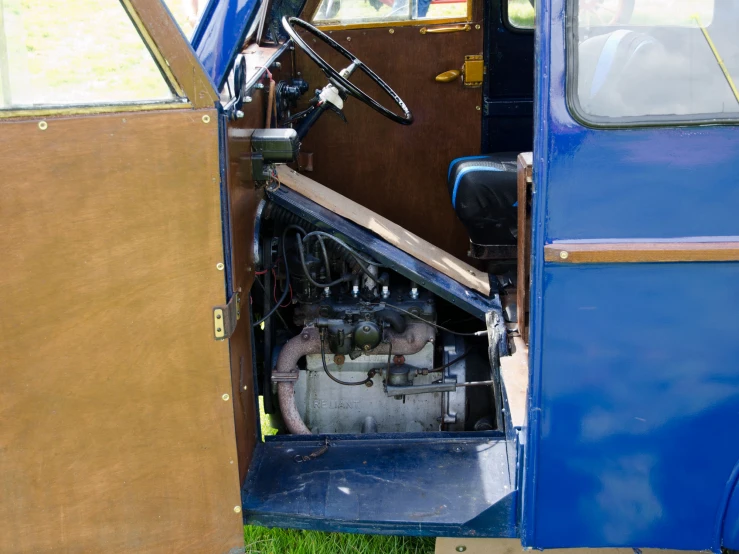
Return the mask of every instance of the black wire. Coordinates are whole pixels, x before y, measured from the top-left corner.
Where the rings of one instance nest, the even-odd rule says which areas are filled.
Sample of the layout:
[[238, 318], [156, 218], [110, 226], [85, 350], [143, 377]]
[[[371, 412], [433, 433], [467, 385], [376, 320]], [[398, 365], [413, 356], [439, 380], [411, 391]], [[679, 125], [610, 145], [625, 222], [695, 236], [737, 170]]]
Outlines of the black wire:
[[323, 368], [328, 377], [335, 382], [341, 385], [350, 386], [354, 386], [365, 385], [368, 381], [372, 381], [369, 377], [361, 381], [353, 382], [348, 382], [340, 380], [335, 377], [329, 372], [326, 361], [325, 354], [324, 337], [322, 333], [321, 338], [321, 356]]
[[468, 356], [474, 349], [468, 349], [467, 351], [453, 360], [443, 365], [436, 368], [431, 369], [428, 371], [429, 373], [442, 371], [460, 361]]
[[310, 283], [317, 287], [322, 288], [334, 286], [348, 281], [353, 280], [354, 276], [351, 274], [347, 274], [334, 281], [326, 283], [320, 283], [312, 278], [306, 263], [302, 240], [300, 236], [296, 235], [298, 246], [298, 250], [301, 263], [304, 273]]
[[341, 240], [328, 233], [321, 231], [313, 231], [302, 238], [306, 239], [313, 236], [322, 236], [334, 241], [346, 250], [353, 257], [357, 264], [361, 269], [370, 279], [379, 284], [380, 280], [370, 272], [369, 268], [365, 264], [379, 267], [383, 266], [380, 263], [367, 259]]
[[412, 317], [430, 325], [434, 327], [445, 331], [458, 336], [481, 336], [487, 334], [487, 331], [481, 331], [469, 333], [465, 333], [451, 330], [447, 328], [437, 324], [428, 321], [419, 316], [401, 308], [388, 303], [374, 303], [370, 305], [380, 306], [384, 304], [386, 306], [406, 314]]
[[286, 282], [282, 295], [275, 305], [265, 316], [252, 325], [255, 327], [259, 326], [271, 316], [279, 307], [284, 301], [290, 289], [290, 284], [289, 269], [286, 254], [286, 239], [288, 231], [295, 229], [302, 231], [305, 235], [305, 231], [300, 227], [296, 225], [291, 225], [286, 227], [282, 234], [282, 244], [281, 244], [283, 263], [285, 268]]
[[[262, 289], [263, 293], [269, 297], [269, 293], [267, 292], [265, 287], [264, 285], [258, 277], [255, 277], [255, 280], [259, 285]], [[278, 311], [273, 312], [275, 313], [281, 321], [286, 330], [290, 330], [287, 324], [282, 316]]]
[[326, 280], [329, 281], [331, 280], [330, 262], [327, 250], [324, 242], [322, 237], [318, 236], [317, 238], [321, 248], [324, 259], [324, 261], [326, 272]]

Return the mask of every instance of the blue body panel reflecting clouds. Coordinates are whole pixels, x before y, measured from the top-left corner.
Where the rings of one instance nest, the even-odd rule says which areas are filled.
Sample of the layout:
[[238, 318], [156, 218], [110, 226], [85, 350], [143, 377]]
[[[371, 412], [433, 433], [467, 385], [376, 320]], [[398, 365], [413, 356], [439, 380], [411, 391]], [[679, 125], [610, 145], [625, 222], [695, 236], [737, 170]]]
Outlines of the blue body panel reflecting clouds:
[[222, 87], [233, 64], [233, 60], [243, 44], [245, 36], [258, 10], [261, 0], [210, 0], [196, 29], [192, 39], [192, 44], [204, 68], [218, 90]]
[[739, 498], [734, 493], [739, 452], [739, 263], [619, 264], [589, 265], [544, 263], [543, 246], [558, 240], [627, 239], [633, 240], [713, 238], [739, 241], [739, 127], [725, 126], [624, 129], [587, 129], [568, 112], [565, 90], [565, 0], [540, 1], [538, 19], [543, 23], [538, 34], [535, 166], [534, 252], [531, 318], [531, 380], [522, 527], [523, 543], [532, 547], [648, 547], [719, 550], [721, 545], [739, 549]]

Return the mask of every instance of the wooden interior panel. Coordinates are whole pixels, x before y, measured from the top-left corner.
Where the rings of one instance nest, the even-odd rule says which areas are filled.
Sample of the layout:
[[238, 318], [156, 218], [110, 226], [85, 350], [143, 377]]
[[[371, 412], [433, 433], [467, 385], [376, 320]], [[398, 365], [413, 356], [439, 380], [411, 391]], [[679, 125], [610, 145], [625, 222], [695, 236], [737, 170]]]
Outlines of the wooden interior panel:
[[211, 109], [47, 119], [48, 128], [41, 131], [36, 120], [0, 122], [0, 364], [0, 550], [11, 552], [225, 552], [244, 547], [229, 368], [229, 344], [213, 340], [212, 306], [225, 302], [224, 273], [216, 268], [223, 260], [217, 114]]
[[[263, 194], [253, 179], [251, 157], [251, 136], [252, 130], [265, 127], [269, 81], [265, 73], [261, 82], [265, 88], [251, 90], [252, 101], [242, 107], [244, 117], [228, 123], [226, 147], [228, 164], [226, 177], [231, 225], [231, 260], [233, 288], [241, 294], [242, 316], [230, 341], [236, 433], [238, 438], [240, 482], [244, 482], [258, 436], [256, 395], [253, 367], [253, 350], [251, 330], [249, 322], [249, 294], [254, 281], [255, 262], [253, 245], [257, 208]], [[245, 52], [249, 77], [275, 54], [275, 48], [257, 48], [252, 46]], [[289, 50], [279, 57], [281, 68], [273, 67], [269, 70], [276, 80], [289, 79], [291, 68]]]
[[528, 345], [529, 319], [529, 307], [530, 273], [532, 233], [531, 222], [532, 210], [533, 152], [519, 154], [517, 161], [517, 293], [516, 303], [518, 328], [524, 343]]
[[[453, 210], [447, 187], [448, 165], [454, 158], [480, 154], [482, 88], [462, 88], [461, 82], [437, 83], [435, 77], [446, 70], [462, 68], [465, 55], [482, 54], [482, 30], [474, 23], [467, 32], [421, 34], [420, 26], [332, 31], [330, 35], [348, 49], [389, 84], [407, 104], [416, 119], [411, 126], [403, 126], [390, 121], [354, 98], [345, 101], [346, 125], [332, 113], [325, 114], [308, 134], [302, 146], [303, 152], [312, 152], [314, 170], [309, 176], [341, 194], [396, 223], [457, 257], [465, 259], [470, 239]], [[296, 65], [313, 89], [326, 85], [325, 75], [297, 48]], [[357, 71], [351, 80], [390, 108], [392, 101]], [[315, 45], [317, 52], [338, 69], [348, 64], [319, 43]], [[480, 24], [482, 3], [476, 2], [474, 20]], [[311, 18], [308, 5], [303, 12], [303, 17]]]

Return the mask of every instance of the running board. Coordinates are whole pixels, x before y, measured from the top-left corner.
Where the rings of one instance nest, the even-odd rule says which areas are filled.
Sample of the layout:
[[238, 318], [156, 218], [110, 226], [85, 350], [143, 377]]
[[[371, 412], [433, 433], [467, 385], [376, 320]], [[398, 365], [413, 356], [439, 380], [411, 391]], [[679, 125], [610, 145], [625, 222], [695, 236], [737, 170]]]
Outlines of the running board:
[[432, 536], [517, 537], [515, 474], [510, 470], [508, 456], [515, 447], [496, 432], [483, 433], [444, 433], [266, 437], [267, 441], [258, 445], [243, 490], [243, 508], [246, 523], [255, 525], [346, 532]]

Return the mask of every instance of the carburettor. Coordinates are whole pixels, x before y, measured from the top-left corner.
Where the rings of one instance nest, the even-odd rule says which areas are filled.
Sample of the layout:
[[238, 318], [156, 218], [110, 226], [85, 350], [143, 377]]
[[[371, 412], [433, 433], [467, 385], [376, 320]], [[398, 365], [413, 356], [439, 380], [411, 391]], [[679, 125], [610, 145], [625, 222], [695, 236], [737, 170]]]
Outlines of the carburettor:
[[409, 294], [396, 296], [392, 301], [369, 302], [347, 295], [339, 296], [335, 299], [329, 296], [321, 299], [320, 303], [312, 304], [300, 304], [295, 311], [295, 323], [301, 326], [314, 325], [320, 329], [325, 329], [328, 347], [332, 354], [348, 355], [353, 359], [376, 348], [383, 339], [383, 331], [386, 326], [397, 333], [404, 333], [409, 322], [418, 321], [434, 321], [436, 315], [434, 302], [431, 295], [420, 295], [416, 292], [411, 293], [409, 287]]

